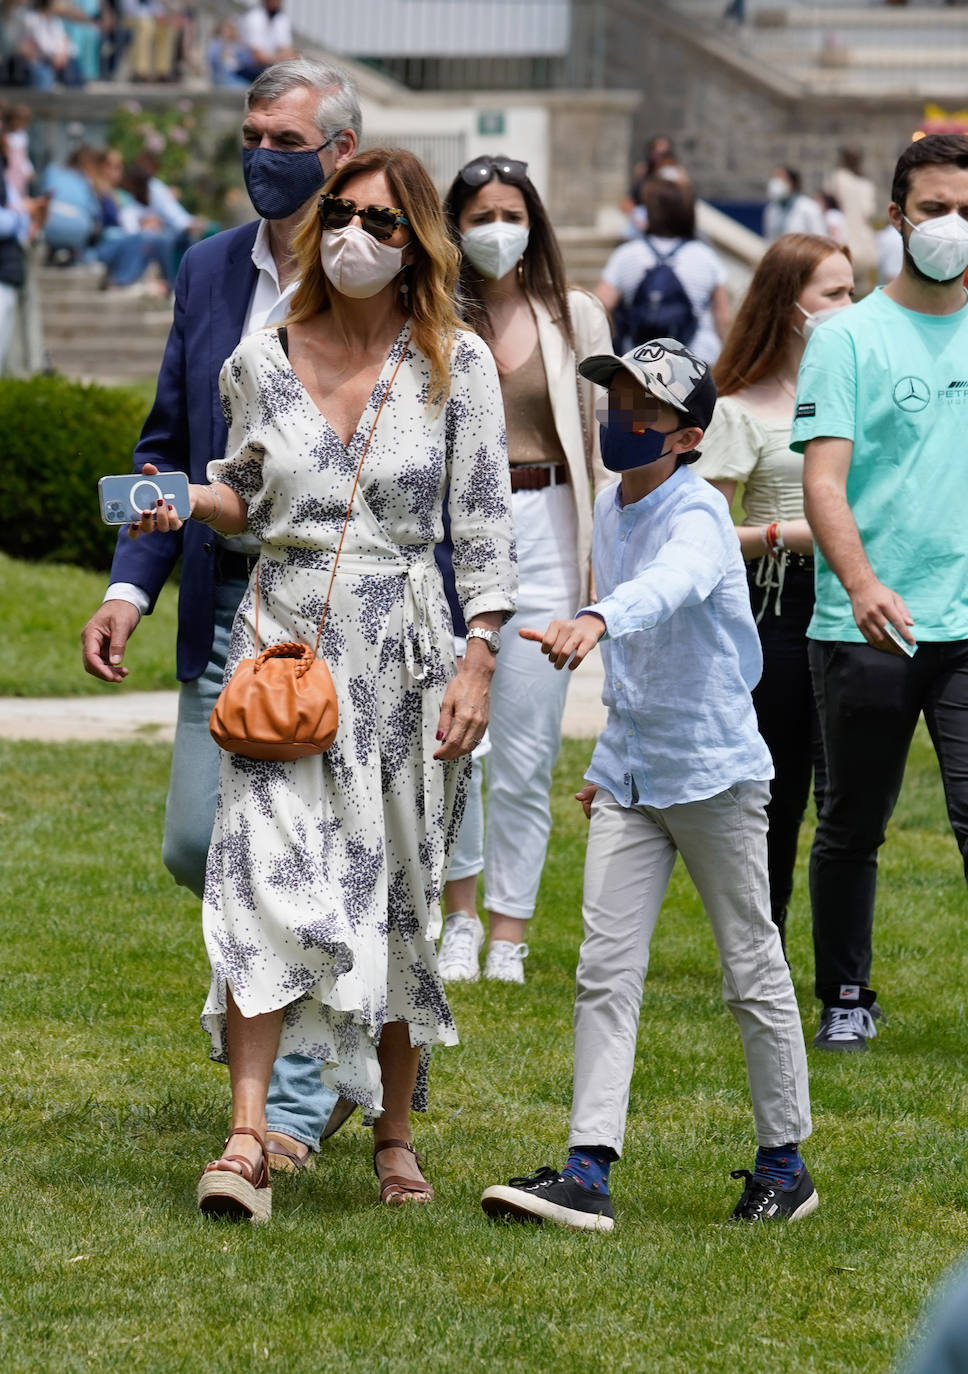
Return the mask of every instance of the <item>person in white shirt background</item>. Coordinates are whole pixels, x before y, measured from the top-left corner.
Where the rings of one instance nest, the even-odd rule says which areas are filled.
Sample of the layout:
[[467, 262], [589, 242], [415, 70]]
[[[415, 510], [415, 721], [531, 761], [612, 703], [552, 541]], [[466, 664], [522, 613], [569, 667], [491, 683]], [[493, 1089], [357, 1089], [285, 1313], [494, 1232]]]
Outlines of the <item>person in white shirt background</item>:
[[30, 7], [17, 7], [10, 17], [10, 34], [17, 52], [27, 61], [30, 75], [30, 85], [39, 89], [49, 89], [58, 84], [69, 86], [84, 85], [74, 50], [61, 18], [53, 12], [53, 0], [35, 0]]
[[[671, 181], [655, 178], [643, 184], [642, 195], [648, 218], [648, 231], [616, 248], [607, 260], [595, 293], [612, 315], [618, 307], [630, 305], [645, 274], [664, 257], [678, 278], [691, 305], [695, 320], [694, 332], [682, 342], [707, 363], [715, 362], [730, 324], [731, 307], [726, 285], [726, 271], [713, 249], [696, 238], [695, 204], [692, 192]], [[640, 337], [629, 341], [626, 346], [646, 341]]]
[[253, 81], [267, 66], [295, 56], [290, 21], [283, 11], [282, 0], [260, 0], [239, 20], [239, 41], [244, 52], [238, 75]]
[[767, 183], [766, 192], [768, 200], [763, 217], [763, 235], [770, 243], [787, 233], [802, 233], [824, 235], [828, 232], [823, 212], [815, 200], [802, 193], [802, 178], [795, 168], [776, 166]]

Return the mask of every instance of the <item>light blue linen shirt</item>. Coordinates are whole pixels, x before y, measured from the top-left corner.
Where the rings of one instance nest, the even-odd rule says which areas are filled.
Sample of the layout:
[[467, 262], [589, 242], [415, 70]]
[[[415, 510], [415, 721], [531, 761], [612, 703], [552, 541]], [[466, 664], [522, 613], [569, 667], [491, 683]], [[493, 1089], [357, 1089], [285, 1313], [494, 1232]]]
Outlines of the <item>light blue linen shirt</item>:
[[594, 583], [602, 600], [587, 609], [604, 618], [608, 634], [599, 642], [605, 669], [603, 700], [608, 709], [607, 723], [596, 745], [585, 779], [607, 789], [623, 807], [639, 803], [661, 808], [714, 796], [740, 781], [772, 779], [772, 759], [758, 729], [750, 692], [762, 673], [762, 652], [752, 613], [743, 557], [724, 497], [684, 465], [655, 490], [635, 503], [622, 507], [620, 483], [601, 492], [596, 501], [593, 548]]

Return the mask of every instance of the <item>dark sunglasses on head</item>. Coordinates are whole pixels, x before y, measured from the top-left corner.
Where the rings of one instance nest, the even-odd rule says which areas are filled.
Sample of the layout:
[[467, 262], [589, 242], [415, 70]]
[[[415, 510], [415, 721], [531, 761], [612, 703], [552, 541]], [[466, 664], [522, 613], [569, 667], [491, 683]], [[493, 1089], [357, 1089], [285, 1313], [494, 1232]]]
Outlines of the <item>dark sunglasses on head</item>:
[[464, 165], [459, 174], [464, 183], [473, 187], [480, 187], [488, 182], [496, 175], [504, 182], [519, 185], [527, 180], [528, 163], [519, 160], [486, 156], [482, 156]]
[[338, 230], [347, 227], [358, 214], [363, 229], [377, 240], [383, 241], [390, 238], [398, 226], [410, 227], [410, 222], [400, 209], [374, 205], [359, 207], [351, 200], [327, 194], [320, 196], [318, 211], [321, 224], [324, 229]]

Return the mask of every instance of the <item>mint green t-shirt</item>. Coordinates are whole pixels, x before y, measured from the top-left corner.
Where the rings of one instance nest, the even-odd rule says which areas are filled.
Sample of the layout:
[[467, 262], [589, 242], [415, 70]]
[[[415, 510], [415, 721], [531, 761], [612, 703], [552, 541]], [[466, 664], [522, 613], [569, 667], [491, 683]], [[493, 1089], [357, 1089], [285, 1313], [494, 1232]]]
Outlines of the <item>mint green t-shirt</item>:
[[[913, 636], [926, 642], [968, 639], [968, 305], [948, 316], [924, 315], [898, 306], [879, 290], [822, 324], [809, 340], [799, 373], [791, 447], [800, 453], [813, 438], [838, 436], [854, 443], [845, 492], [875, 577], [903, 598], [914, 619]], [[816, 561], [816, 605], [807, 635], [817, 640], [863, 641], [843, 586], [819, 552]]]

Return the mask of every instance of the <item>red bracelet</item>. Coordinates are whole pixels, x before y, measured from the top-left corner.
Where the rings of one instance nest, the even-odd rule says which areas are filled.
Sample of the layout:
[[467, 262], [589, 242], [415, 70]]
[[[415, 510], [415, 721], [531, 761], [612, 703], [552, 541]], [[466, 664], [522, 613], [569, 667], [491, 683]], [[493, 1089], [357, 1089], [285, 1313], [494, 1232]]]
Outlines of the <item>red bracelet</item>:
[[772, 522], [766, 526], [765, 538], [768, 551], [771, 556], [775, 556], [777, 551], [777, 544], [779, 533], [779, 526], [778, 522]]

